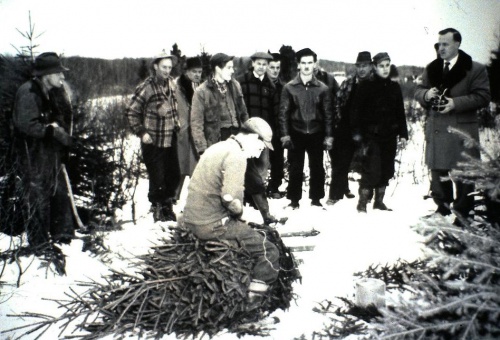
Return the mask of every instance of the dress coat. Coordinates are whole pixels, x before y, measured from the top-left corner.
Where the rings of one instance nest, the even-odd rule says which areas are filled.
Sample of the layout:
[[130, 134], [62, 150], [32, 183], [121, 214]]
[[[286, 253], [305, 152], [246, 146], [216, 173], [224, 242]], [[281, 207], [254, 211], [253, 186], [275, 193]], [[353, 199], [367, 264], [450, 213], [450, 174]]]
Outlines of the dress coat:
[[193, 138], [192, 138], [190, 125], [191, 115], [192, 99], [194, 92], [191, 81], [183, 73], [177, 80], [176, 93], [175, 93], [177, 101], [177, 109], [179, 117], [180, 128], [177, 134], [177, 147], [180, 171], [181, 175], [191, 176], [197, 163], [197, 154]]
[[[464, 139], [450, 131], [450, 129], [457, 129], [469, 135], [479, 142], [479, 125], [476, 112], [479, 109], [488, 105], [491, 98], [488, 75], [485, 66], [472, 60], [468, 54], [460, 50], [457, 62], [450, 70], [444, 80], [442, 76], [444, 65], [443, 59], [436, 59], [425, 68], [421, 84], [417, 88], [415, 96], [419, 102], [428, 112], [425, 129], [425, 137], [426, 141], [425, 158], [428, 168], [436, 170], [448, 170], [456, 167], [458, 162], [465, 161], [462, 153], [466, 152], [471, 156], [479, 158], [479, 150], [466, 148]], [[432, 109], [431, 103], [425, 100], [425, 94], [431, 87], [438, 87], [442, 92], [446, 90], [445, 96], [454, 99], [455, 109], [446, 114], [442, 114]]]

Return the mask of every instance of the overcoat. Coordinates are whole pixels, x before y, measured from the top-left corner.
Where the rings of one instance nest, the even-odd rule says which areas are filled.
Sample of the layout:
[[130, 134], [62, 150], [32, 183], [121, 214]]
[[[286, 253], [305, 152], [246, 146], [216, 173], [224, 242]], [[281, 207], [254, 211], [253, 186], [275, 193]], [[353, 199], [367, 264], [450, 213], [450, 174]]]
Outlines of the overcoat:
[[177, 135], [177, 150], [179, 162], [180, 174], [183, 175], [191, 176], [197, 163], [197, 153], [191, 133], [190, 123], [191, 117], [192, 97], [194, 93], [191, 81], [183, 74], [177, 80], [176, 92], [175, 93], [177, 101], [177, 109], [179, 117], [180, 128]]
[[[36, 78], [23, 84], [17, 91], [13, 114], [14, 148], [16, 152], [16, 161], [18, 173], [23, 183], [23, 190], [24, 206], [27, 210], [28, 240], [31, 245], [41, 244], [49, 240], [49, 234], [55, 238], [71, 236], [74, 232], [74, 223], [71, 208], [68, 197], [68, 191], [62, 170], [63, 155], [72, 143], [72, 139], [67, 130], [67, 118], [59, 109], [52, 90], [50, 95], [44, 91], [42, 83]], [[57, 127], [50, 125], [57, 123]]]
[[[445, 62], [441, 59], [436, 59], [425, 68], [421, 84], [418, 85], [415, 96], [418, 101], [428, 112], [425, 129], [426, 148], [425, 153], [426, 163], [429, 169], [444, 170], [454, 169], [459, 161], [466, 161], [461, 153], [465, 152], [474, 157], [480, 157], [479, 149], [469, 149], [465, 147], [465, 141], [459, 136], [451, 132], [450, 128], [459, 129], [479, 142], [479, 129], [476, 111], [489, 103], [491, 97], [490, 92], [488, 75], [485, 66], [473, 61], [469, 55], [460, 50], [457, 62], [451, 69], [445, 79], [441, 78]], [[425, 100], [425, 93], [432, 87], [440, 88], [442, 92], [446, 90], [445, 96], [453, 99], [456, 108], [445, 115], [432, 109], [431, 103]]]

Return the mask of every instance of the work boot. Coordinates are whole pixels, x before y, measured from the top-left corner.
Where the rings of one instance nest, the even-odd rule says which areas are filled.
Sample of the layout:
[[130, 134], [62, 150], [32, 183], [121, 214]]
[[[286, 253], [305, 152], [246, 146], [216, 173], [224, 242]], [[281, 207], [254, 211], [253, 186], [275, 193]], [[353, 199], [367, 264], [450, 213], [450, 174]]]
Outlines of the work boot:
[[323, 207], [323, 206], [320, 201], [319, 199], [312, 199], [311, 201], [311, 205], [314, 206]]
[[375, 195], [374, 200], [373, 209], [384, 210], [390, 211], [393, 209], [388, 208], [383, 202], [383, 201], [385, 194], [386, 187], [384, 186], [385, 187], [380, 187], [375, 189]]
[[326, 202], [326, 205], [331, 206], [332, 206], [339, 202], [339, 199], [333, 199], [329, 198]]
[[359, 191], [359, 200], [357, 206], [357, 211], [361, 213], [366, 213], [367, 211], [367, 207], [368, 199], [370, 195], [371, 189], [364, 188], [360, 188]]
[[355, 195], [349, 190], [347, 190], [344, 194], [346, 198], [350, 199], [355, 198]]
[[299, 208], [300, 206], [299, 207], [299, 202], [295, 200], [291, 200], [290, 204], [287, 206], [290, 207], [294, 210]]
[[165, 221], [165, 217], [163, 213], [163, 208], [161, 203], [154, 203], [151, 208], [151, 209], [153, 213], [154, 222], [163, 221]]
[[173, 204], [171, 199], [168, 199], [162, 206], [162, 212], [164, 219], [163, 221], [177, 221], [176, 215], [173, 210]]

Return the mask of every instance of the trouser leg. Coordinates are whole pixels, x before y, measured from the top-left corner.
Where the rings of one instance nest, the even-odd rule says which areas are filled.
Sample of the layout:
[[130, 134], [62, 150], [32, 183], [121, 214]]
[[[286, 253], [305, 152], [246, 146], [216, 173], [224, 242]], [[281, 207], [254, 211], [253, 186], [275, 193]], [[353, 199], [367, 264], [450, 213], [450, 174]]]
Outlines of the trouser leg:
[[299, 201], [302, 197], [302, 191], [303, 173], [305, 154], [305, 145], [302, 134], [295, 134], [290, 137], [292, 137], [293, 149], [288, 150], [289, 170], [289, 182], [287, 192], [287, 198], [293, 201]]
[[[453, 201], [453, 183], [449, 177], [448, 170], [431, 170], [431, 195], [438, 208], [437, 209], [438, 212], [444, 215], [448, 215], [451, 213], [450, 206]], [[443, 181], [442, 177], [447, 177]]]
[[272, 144], [275, 151], [269, 151], [270, 159], [270, 180], [268, 186], [268, 191], [274, 192], [278, 191], [284, 177], [284, 151], [280, 139], [273, 136]]
[[308, 136], [307, 146], [307, 150], [309, 162], [310, 176], [310, 185], [309, 198], [313, 200], [318, 200], [324, 197], [325, 193], [325, 172], [323, 162], [324, 151], [323, 148], [323, 141], [324, 137], [323, 134], [314, 134]]
[[465, 217], [469, 215], [470, 211], [474, 209], [474, 196], [470, 195], [474, 190], [475, 188], [473, 184], [467, 184], [460, 181], [455, 181], [456, 193], [456, 198], [453, 204], [453, 208], [460, 214]]
[[329, 193], [329, 198], [336, 200], [342, 199], [345, 193], [349, 192], [348, 179], [349, 168], [354, 154], [354, 143], [348, 139], [343, 139], [341, 140], [335, 140], [333, 148], [329, 153], [331, 161], [331, 177]]

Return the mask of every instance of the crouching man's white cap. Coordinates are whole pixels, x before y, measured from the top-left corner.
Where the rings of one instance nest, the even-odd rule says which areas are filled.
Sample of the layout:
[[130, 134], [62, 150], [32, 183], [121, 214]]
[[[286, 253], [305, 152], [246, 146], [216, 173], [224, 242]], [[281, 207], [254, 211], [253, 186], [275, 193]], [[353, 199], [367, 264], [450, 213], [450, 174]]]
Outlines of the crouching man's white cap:
[[264, 143], [269, 150], [274, 150], [272, 144], [272, 137], [273, 133], [271, 128], [269, 124], [263, 119], [258, 117], [253, 117], [245, 121], [242, 127], [242, 130], [252, 133], [256, 133], [259, 137]]

